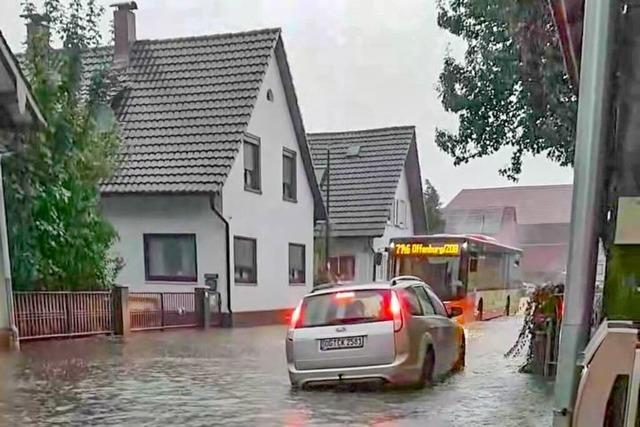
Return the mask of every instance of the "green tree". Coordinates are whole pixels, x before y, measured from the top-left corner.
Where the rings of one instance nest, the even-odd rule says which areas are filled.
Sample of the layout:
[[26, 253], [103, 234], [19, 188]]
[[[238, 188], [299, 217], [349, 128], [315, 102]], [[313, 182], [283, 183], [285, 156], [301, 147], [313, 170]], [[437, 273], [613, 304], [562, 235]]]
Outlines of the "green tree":
[[[45, 0], [44, 9], [50, 20], [51, 32], [62, 41], [62, 49], [53, 51], [49, 48], [47, 35], [39, 34], [30, 41], [22, 62], [36, 100], [48, 125], [32, 131], [18, 144], [14, 154], [5, 159], [6, 198], [10, 248], [14, 285], [17, 290], [45, 289], [50, 290], [94, 289], [108, 287], [113, 281], [116, 270], [115, 260], [109, 255], [109, 250], [117, 236], [111, 225], [102, 218], [99, 212], [99, 183], [113, 172], [118, 142], [113, 116], [104, 121], [107, 102], [107, 63], [84, 81], [80, 57], [81, 51], [98, 46], [101, 40], [96, 28], [103, 11], [93, 0], [72, 0], [66, 8], [57, 0]], [[37, 10], [31, 2], [24, 2], [24, 14], [32, 14]]]
[[438, 0], [438, 25], [466, 42], [466, 52], [461, 63], [448, 54], [444, 60], [444, 66], [439, 78], [438, 92], [445, 110], [459, 115], [459, 129], [455, 132], [436, 129], [436, 143], [444, 151], [453, 157], [455, 166], [473, 159], [493, 154], [504, 148], [511, 151], [511, 162], [498, 172], [515, 181], [521, 171], [522, 161], [524, 154], [544, 155], [564, 166], [573, 164], [577, 99], [564, 68], [563, 58], [554, 24], [547, 2], [536, 0]]
[[423, 191], [423, 201], [425, 208], [427, 219], [427, 233], [439, 233], [444, 231], [445, 223], [442, 212], [442, 206], [439, 194], [435, 187], [431, 184], [429, 180], [425, 179]]

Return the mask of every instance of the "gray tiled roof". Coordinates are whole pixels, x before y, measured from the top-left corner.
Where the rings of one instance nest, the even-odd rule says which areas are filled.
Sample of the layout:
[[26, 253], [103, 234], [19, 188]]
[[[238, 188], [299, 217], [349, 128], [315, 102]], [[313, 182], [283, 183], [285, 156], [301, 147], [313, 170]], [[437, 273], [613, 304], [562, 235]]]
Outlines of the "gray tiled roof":
[[[103, 184], [102, 191], [106, 193], [169, 192], [211, 192], [220, 190], [235, 159], [242, 136], [247, 127], [271, 55], [280, 37], [280, 29], [268, 29], [249, 32], [165, 40], [138, 40], [133, 44], [129, 65], [125, 72], [115, 74], [121, 93], [117, 95], [120, 99], [114, 107], [120, 127], [122, 144], [118, 168], [114, 176]], [[112, 48], [100, 48], [83, 55], [85, 74], [89, 74], [98, 67], [111, 62]]]
[[[410, 126], [366, 130], [325, 133], [312, 133], [307, 135], [316, 171], [322, 173], [326, 167], [327, 153], [327, 146], [330, 146], [331, 155], [330, 192], [330, 214], [332, 234], [337, 237], [356, 236], [381, 236], [387, 224], [388, 213], [392, 205], [399, 180], [405, 164], [415, 164], [412, 169], [418, 175], [412, 174], [409, 180], [410, 192], [415, 193], [417, 188], [419, 201], [421, 197], [419, 167], [417, 163], [417, 152], [415, 148], [415, 128]], [[411, 207], [415, 222], [424, 223], [424, 207], [419, 202], [420, 208]], [[361, 145], [359, 155], [352, 156], [345, 155], [349, 146]], [[322, 197], [326, 197], [326, 179], [321, 185]], [[423, 228], [419, 224], [415, 227], [421, 232]]]

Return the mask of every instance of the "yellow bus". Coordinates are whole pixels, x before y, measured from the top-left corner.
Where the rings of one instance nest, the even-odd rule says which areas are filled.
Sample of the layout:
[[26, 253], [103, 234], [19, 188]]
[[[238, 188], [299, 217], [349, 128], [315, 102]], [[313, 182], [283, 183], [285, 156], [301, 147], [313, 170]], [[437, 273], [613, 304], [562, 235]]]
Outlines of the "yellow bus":
[[521, 250], [500, 243], [493, 238], [481, 235], [464, 235], [438, 234], [436, 235], [416, 236], [391, 239], [389, 249], [389, 277], [408, 275], [418, 277], [431, 286], [434, 291], [447, 305], [460, 307], [463, 311], [461, 321], [484, 320], [504, 315], [510, 315], [517, 311], [520, 298], [525, 295], [520, 266]]

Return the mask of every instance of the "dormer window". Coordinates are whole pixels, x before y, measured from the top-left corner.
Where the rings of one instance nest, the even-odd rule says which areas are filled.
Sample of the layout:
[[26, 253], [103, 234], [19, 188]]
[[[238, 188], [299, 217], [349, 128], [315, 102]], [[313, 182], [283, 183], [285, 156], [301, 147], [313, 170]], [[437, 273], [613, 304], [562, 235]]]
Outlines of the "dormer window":
[[266, 93], [266, 98], [269, 102], [273, 102], [274, 98], [274, 97], [273, 93], [271, 89], [268, 89]]
[[361, 147], [360, 145], [353, 145], [348, 147], [346, 152], [345, 155], [347, 157], [357, 157], [360, 155]]

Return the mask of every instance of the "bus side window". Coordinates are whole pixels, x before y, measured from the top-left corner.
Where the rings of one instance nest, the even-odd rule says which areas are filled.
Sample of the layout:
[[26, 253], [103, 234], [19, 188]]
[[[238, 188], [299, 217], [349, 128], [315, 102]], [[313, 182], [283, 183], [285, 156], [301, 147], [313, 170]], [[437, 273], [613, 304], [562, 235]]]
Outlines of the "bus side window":
[[472, 256], [469, 260], [469, 271], [472, 272], [477, 272], [478, 268], [478, 258], [474, 256]]

